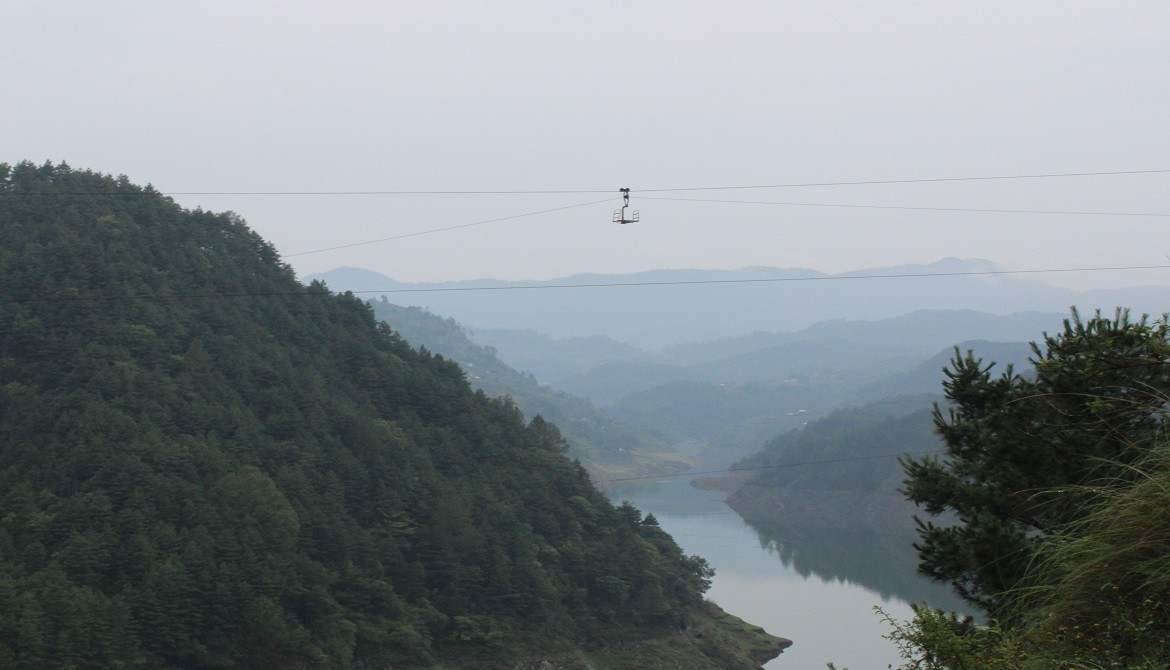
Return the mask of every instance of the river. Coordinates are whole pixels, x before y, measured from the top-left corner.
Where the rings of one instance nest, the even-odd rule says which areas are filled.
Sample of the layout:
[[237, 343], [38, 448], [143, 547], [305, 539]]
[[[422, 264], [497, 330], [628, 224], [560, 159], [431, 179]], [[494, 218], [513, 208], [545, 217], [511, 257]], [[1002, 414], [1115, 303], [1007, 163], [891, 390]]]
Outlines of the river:
[[721, 492], [694, 489], [684, 477], [632, 488], [614, 489], [608, 493], [616, 503], [627, 499], [645, 513], [653, 513], [663, 529], [671, 534], [687, 554], [702, 555], [717, 571], [707, 597], [732, 613], [794, 643], [788, 650], [765, 666], [768, 670], [823, 669], [830, 660], [838, 669], [863, 670], [897, 667], [901, 659], [893, 643], [883, 637], [891, 630], [875, 610], [876, 606], [897, 621], [912, 617], [909, 602], [924, 602], [951, 610], [962, 607], [946, 588], [914, 575], [915, 556], [909, 544], [912, 538], [881, 538], [863, 533], [815, 532], [807, 528], [756, 530], [725, 504]]

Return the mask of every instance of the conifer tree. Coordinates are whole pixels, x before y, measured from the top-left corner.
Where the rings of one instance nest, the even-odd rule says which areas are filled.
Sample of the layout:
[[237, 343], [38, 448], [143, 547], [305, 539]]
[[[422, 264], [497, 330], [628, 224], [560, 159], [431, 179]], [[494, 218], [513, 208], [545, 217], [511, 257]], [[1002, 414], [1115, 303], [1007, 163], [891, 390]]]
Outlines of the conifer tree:
[[931, 515], [952, 515], [953, 521], [919, 521], [921, 572], [937, 580], [950, 582], [961, 597], [994, 613], [1003, 593], [1019, 583], [1038, 546], [1051, 529], [1084, 513], [1075, 486], [1124, 474], [1124, 465], [1139, 457], [1166, 423], [1163, 408], [1170, 393], [1170, 332], [1165, 319], [1131, 321], [1127, 312], [1120, 309], [1112, 320], [1098, 313], [1085, 321], [1074, 311], [1059, 334], [1045, 335], [1041, 344], [1033, 344], [1035, 377], [1018, 375], [1010, 367], [998, 375], [972, 352], [956, 353], [943, 382], [948, 405], [934, 408], [934, 422], [948, 452], [945, 457], [904, 458], [905, 494]]

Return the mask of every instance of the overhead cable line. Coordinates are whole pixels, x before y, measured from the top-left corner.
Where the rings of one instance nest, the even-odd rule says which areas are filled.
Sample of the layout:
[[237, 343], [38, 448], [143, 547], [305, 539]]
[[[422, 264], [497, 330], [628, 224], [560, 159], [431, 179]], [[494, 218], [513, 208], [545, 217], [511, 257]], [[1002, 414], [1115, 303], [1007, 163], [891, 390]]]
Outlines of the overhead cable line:
[[408, 238], [499, 222], [589, 206], [613, 200], [613, 197], [600, 200], [519, 214], [462, 224], [408, 233], [371, 240], [346, 244], [325, 248], [282, 255], [285, 258], [301, 256], [335, 250], [349, 248], [388, 241]]
[[[652, 193], [816, 187], [961, 182], [1019, 180], [1062, 178], [1164, 174], [1170, 173], [1170, 169], [1150, 169], [1146, 170], [1100, 171], [1053, 173], [1041, 173], [898, 179], [779, 183], [763, 184], [630, 189], [634, 193]], [[158, 191], [161, 195], [176, 196], [385, 196], [408, 195], [443, 196], [478, 195], [538, 195], [615, 193], [615, 189], [554, 189], [462, 190], [421, 189], [417, 190], [283, 191]], [[8, 192], [3, 195], [41, 196], [98, 195], [104, 194], [90, 191], [78, 192], [67, 191], [49, 192]], [[118, 194], [123, 192], [111, 191], [105, 194]]]
[[379, 190], [357, 191], [218, 191], [160, 192], [164, 195], [175, 196], [217, 195], [224, 196], [343, 196], [408, 195], [531, 195], [591, 194], [612, 193], [614, 189], [555, 189], [553, 190]]
[[706, 475], [732, 475], [740, 473], [761, 471], [803, 466], [835, 464], [911, 456], [936, 455], [946, 453], [945, 449], [921, 452], [908, 452], [811, 461], [787, 463], [739, 468], [660, 475], [653, 475], [596, 480], [598, 484], [606, 484], [622, 482]]
[[882, 185], [928, 183], [1037, 179], [1056, 178], [1158, 174], [1170, 173], [1170, 169], [1052, 173], [979, 176], [877, 180], [789, 183], [700, 187], [644, 189], [633, 189], [638, 193], [699, 191], [736, 190], [789, 188], [868, 185]]
[[[837, 186], [876, 185], [977, 181], [1136, 175], [1170, 173], [1170, 169], [1019, 174], [1009, 175], [993, 175], [906, 179], [779, 183], [775, 184], [685, 187], [638, 189], [630, 189], [637, 193], [703, 191], [763, 189]], [[383, 190], [353, 191], [309, 191], [175, 192], [164, 192], [165, 195], [254, 195], [258, 196], [311, 195], [339, 195], [343, 196], [378, 195], [539, 195], [560, 194], [611, 193], [613, 189], [562, 189], [558, 190]]]
[[503, 286], [470, 286], [372, 289], [320, 292], [298, 291], [177, 293], [173, 294], [146, 294], [115, 296], [72, 295], [68, 296], [41, 296], [1, 299], [0, 303], [11, 303], [148, 300], [299, 296], [307, 297], [337, 295], [342, 293], [367, 294], [507, 291], [600, 288], [769, 283], [864, 280], [977, 276], [1143, 270], [1170, 269], [1170, 265], [1152, 265], [1148, 266], [1129, 266], [977, 271], [846, 275], [727, 279], [560, 284], [509, 285]]
[[641, 200], [650, 200], [680, 202], [720, 203], [822, 208], [872, 209], [881, 210], [984, 213], [1058, 215], [1081, 216], [1142, 217], [1170, 217], [1170, 213], [1156, 212], [1088, 211], [1064, 210], [1039, 210], [1017, 209], [909, 206], [798, 202], [743, 200], [700, 198], [678, 198], [654, 196], [641, 196]]
[[[695, 198], [675, 198], [655, 196], [643, 196], [644, 200], [770, 205], [785, 206], [923, 211], [1065, 215], [1144, 217], [1170, 217], [1170, 213], [1160, 213], [1053, 210], [1026, 210], [895, 206], [822, 203], [759, 201]], [[325, 252], [455, 230], [543, 214], [584, 207], [611, 201], [612, 197], [601, 200], [513, 215], [469, 223], [449, 226], [323, 248], [283, 255], [288, 258]], [[637, 221], [636, 211], [632, 220], [615, 222], [629, 223]], [[623, 189], [625, 199], [628, 204], [629, 189]]]

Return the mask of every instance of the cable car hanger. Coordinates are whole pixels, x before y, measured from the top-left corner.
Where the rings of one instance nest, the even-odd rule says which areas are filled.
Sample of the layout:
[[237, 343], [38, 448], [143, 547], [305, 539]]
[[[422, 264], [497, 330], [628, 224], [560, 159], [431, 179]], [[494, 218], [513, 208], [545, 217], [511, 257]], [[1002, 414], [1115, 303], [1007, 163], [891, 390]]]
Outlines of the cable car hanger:
[[624, 203], [622, 208], [614, 211], [613, 218], [613, 223], [625, 224], [639, 222], [639, 211], [635, 209], [632, 213], [631, 218], [626, 219], [626, 210], [629, 206], [629, 188], [621, 188], [620, 191], [623, 195], [623, 199]]

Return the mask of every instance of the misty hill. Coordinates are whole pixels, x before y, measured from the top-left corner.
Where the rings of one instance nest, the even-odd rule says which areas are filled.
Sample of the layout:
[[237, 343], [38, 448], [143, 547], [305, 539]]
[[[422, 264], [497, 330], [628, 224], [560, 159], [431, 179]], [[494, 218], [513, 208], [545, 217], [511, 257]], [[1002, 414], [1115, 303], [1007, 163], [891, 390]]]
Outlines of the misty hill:
[[561, 378], [558, 383], [559, 387], [571, 393], [587, 398], [607, 408], [635, 394], [678, 382], [695, 381], [708, 381], [704, 375], [686, 366], [657, 362], [629, 361], [609, 361], [586, 372]]
[[[894, 457], [884, 457], [909, 452], [925, 452], [939, 450], [939, 441], [932, 431], [931, 406], [942, 399], [941, 393], [883, 399], [863, 406], [838, 409], [823, 417], [810, 422], [804, 428], [777, 436], [758, 454], [733, 464], [733, 468], [765, 467], [744, 484], [737, 495], [753, 495], [757, 489], [813, 489], [872, 493], [882, 491], [893, 492], [901, 483], [901, 469]], [[787, 463], [805, 463], [814, 461], [836, 461], [818, 465], [783, 467]], [[860, 458], [874, 460], [848, 460]]]
[[616, 363], [626, 364], [653, 363], [660, 360], [660, 356], [605, 336], [555, 338], [531, 329], [520, 330], [469, 328], [468, 333], [474, 341], [492, 349], [500, 358], [516, 369], [534, 374], [540, 381], [557, 388], [564, 388], [564, 380], [592, 371], [599, 367]]
[[[614, 275], [578, 275], [544, 281], [504, 281], [487, 279], [444, 283], [403, 283], [367, 270], [341, 268], [306, 278], [324, 280], [337, 289], [388, 293], [397, 304], [422, 306], [480, 329], [533, 329], [554, 337], [604, 336], [645, 349], [655, 350], [674, 344], [738, 336], [755, 331], [793, 331], [832, 319], [879, 320], [917, 310], [964, 309], [1002, 315], [1028, 311], [1065, 312], [1075, 304], [1086, 314], [1098, 308], [1111, 312], [1118, 305], [1129, 305], [1135, 310], [1160, 314], [1170, 302], [1170, 286], [1152, 286], [1080, 292], [1051, 286], [1025, 276], [960, 274], [998, 269], [986, 260], [951, 258], [928, 264], [866, 269], [831, 275], [810, 270], [757, 267], [734, 270], [666, 270]], [[628, 286], [532, 289], [541, 286], [576, 286], [617, 282]], [[869, 279], [859, 278], [874, 275], [925, 275], [937, 276]], [[393, 293], [401, 290], [462, 289], [455, 291]], [[465, 291], [483, 287], [521, 290]]]
[[942, 370], [949, 365], [956, 348], [962, 353], [970, 350], [987, 363], [995, 362], [994, 372], [1003, 372], [1010, 364], [1018, 374], [1029, 374], [1032, 367], [1030, 359], [1033, 353], [1030, 343], [1020, 342], [992, 342], [985, 340], [972, 340], [956, 344], [953, 348], [942, 351], [910, 370], [861, 387], [856, 394], [862, 398], [877, 399], [902, 395], [931, 394], [939, 393], [945, 377]]
[[671, 359], [698, 362], [712, 362], [795, 342], [830, 340], [868, 347], [879, 347], [889, 352], [918, 355], [935, 351], [942, 347], [969, 340], [1006, 341], [1022, 341], [1035, 339], [1039, 333], [1051, 328], [1069, 313], [1066, 308], [1055, 312], [1024, 312], [1002, 315], [963, 309], [939, 309], [935, 310], [919, 310], [889, 318], [871, 320], [855, 319], [841, 319], [822, 321], [800, 330], [784, 332], [758, 332], [721, 340], [685, 343], [668, 347], [664, 353]]
[[560, 381], [560, 386], [568, 391], [591, 399], [605, 406], [618, 405], [635, 395], [666, 385], [687, 381], [705, 382], [713, 385], [744, 384], [752, 382], [795, 382], [797, 378], [812, 376], [859, 376], [862, 381], [901, 370], [918, 361], [919, 357], [901, 351], [900, 347], [869, 346], [835, 339], [793, 341], [709, 362], [691, 365], [645, 362], [608, 362], [585, 373], [571, 376]]
[[725, 466], [731, 461], [757, 451], [766, 440], [780, 432], [794, 428], [838, 405], [839, 394], [852, 386], [847, 383], [837, 384], [825, 379], [812, 384], [806, 380], [794, 380], [779, 384], [715, 384], [703, 381], [678, 381], [633, 394], [607, 409], [610, 414], [628, 424], [649, 431], [675, 443], [688, 444], [704, 469]]
[[[248, 667], [259, 668], [518, 667], [526, 653], [553, 654], [585, 645], [669, 633], [700, 615], [709, 574], [702, 559], [684, 556], [670, 537], [630, 505], [615, 507], [591, 486], [582, 468], [564, 457], [565, 441], [552, 423], [525, 419], [514, 405], [471, 390], [456, 363], [409, 346], [353, 295], [333, 295], [321, 283], [303, 287], [274, 251], [235, 215], [185, 210], [151, 188], [65, 166], [0, 165], [0, 390], [0, 665], [19, 667]], [[724, 667], [692, 648], [694, 667]]]
[[[557, 379], [557, 387], [601, 404], [608, 414], [647, 433], [680, 445], [701, 458], [704, 467], [720, 467], [758, 450], [769, 438], [842, 406], [869, 402], [887, 396], [937, 392], [954, 345], [986, 352], [988, 358], [1025, 366], [1031, 349], [1024, 343], [996, 343], [991, 340], [1028, 339], [1060, 322], [1063, 314], [1028, 312], [1001, 316], [966, 310], [923, 310], [878, 321], [842, 320], [822, 322], [797, 331], [751, 333], [732, 338], [679, 344], [657, 353], [634, 350], [604, 338], [557, 339], [527, 331], [488, 331], [487, 337], [500, 352], [525, 352], [525, 344], [537, 345], [527, 352], [528, 360], [546, 359], [534, 366]], [[607, 350], [619, 357], [580, 374], [581, 361], [603, 359]], [[484, 331], [472, 331], [479, 338]]]
[[[776, 435], [757, 453], [733, 464], [734, 469], [760, 469], [749, 476], [738, 478], [728, 503], [755, 526], [832, 525], [848, 529], [912, 535], [914, 506], [897, 493], [904, 477], [896, 455], [939, 451], [942, 444], [934, 432], [932, 406], [945, 403], [942, 385], [955, 348], [940, 353], [906, 373], [862, 389], [860, 394], [897, 393], [859, 405], [838, 408], [798, 429]], [[973, 341], [957, 345], [959, 352], [973, 351], [995, 374], [1004, 373], [1010, 364], [1017, 374], [1031, 374], [1029, 344]]]
[[[554, 338], [529, 331], [472, 330], [472, 338], [497, 350], [500, 358], [521, 369], [532, 371], [539, 380], [604, 406], [612, 404], [631, 394], [679, 381], [707, 381], [715, 384], [780, 381], [797, 376], [846, 370], [857, 373], [861, 384], [908, 369], [927, 356], [966, 340], [1008, 341], [1029, 339], [1061, 319], [1064, 313], [1027, 312], [1002, 316], [966, 310], [922, 310], [887, 319], [869, 321], [852, 319], [821, 322], [797, 331], [750, 333], [731, 338], [676, 344], [658, 353], [638, 350], [603, 338]], [[524, 360], [521, 366], [512, 358]]]
[[588, 401], [540, 384], [533, 376], [522, 374], [499, 360], [493, 350], [471, 341], [462, 327], [452, 319], [445, 319], [417, 307], [403, 308], [383, 299], [371, 302], [376, 317], [387, 323], [410, 343], [446, 357], [459, 363], [472, 387], [493, 397], [504, 396], [511, 398], [528, 418], [539, 416], [558, 425], [569, 444], [569, 455], [578, 459], [599, 479], [680, 472], [693, 465], [693, 460], [670, 448], [669, 443], [615, 421]]
[[838, 409], [798, 429], [774, 437], [761, 452], [735, 463], [734, 469], [761, 468], [748, 476], [727, 480], [724, 485], [734, 487], [726, 502], [752, 526], [779, 536], [800, 528], [816, 529], [827, 528], [899, 539], [897, 544], [912, 545], [915, 506], [898, 493], [903, 477], [897, 456], [906, 452], [921, 453], [937, 451], [941, 448], [933, 430], [931, 404], [942, 399], [942, 395], [894, 397], [861, 406]]
[[[947, 347], [913, 366], [907, 357], [860, 346], [846, 354], [837, 353], [839, 343], [828, 342], [817, 348], [810, 347], [805, 358], [780, 358], [770, 362], [766, 356], [783, 348], [759, 351], [761, 371], [777, 365], [777, 361], [789, 361], [786, 375], [780, 379], [722, 383], [688, 380], [665, 383], [629, 394], [607, 408], [607, 413], [627, 423], [675, 442], [698, 441], [702, 446], [691, 446], [706, 467], [721, 467], [734, 460], [755, 452], [776, 434], [796, 428], [835, 409], [880, 400], [891, 396], [939, 393], [944, 376], [942, 371], [953, 355], [954, 347]], [[997, 371], [1012, 363], [1020, 374], [1030, 369], [1031, 346], [1025, 343], [1000, 343], [977, 340], [956, 344], [961, 351], [972, 349], [987, 362], [997, 362]]]

